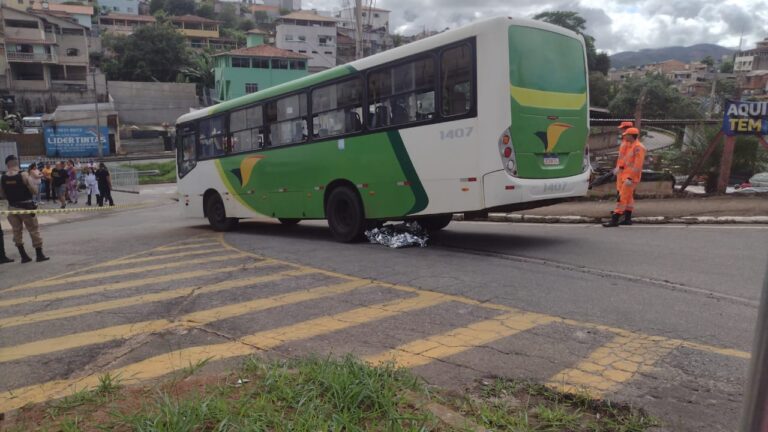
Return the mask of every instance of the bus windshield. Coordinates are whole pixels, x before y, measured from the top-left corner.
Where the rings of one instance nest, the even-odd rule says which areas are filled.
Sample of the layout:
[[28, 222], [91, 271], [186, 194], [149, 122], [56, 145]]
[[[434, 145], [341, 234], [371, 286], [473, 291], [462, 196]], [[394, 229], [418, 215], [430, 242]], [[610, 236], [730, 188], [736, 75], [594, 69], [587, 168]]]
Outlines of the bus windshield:
[[583, 48], [579, 40], [554, 32], [529, 27], [515, 26], [509, 26], [510, 82], [513, 86], [536, 90], [578, 94], [585, 93], [587, 88]]

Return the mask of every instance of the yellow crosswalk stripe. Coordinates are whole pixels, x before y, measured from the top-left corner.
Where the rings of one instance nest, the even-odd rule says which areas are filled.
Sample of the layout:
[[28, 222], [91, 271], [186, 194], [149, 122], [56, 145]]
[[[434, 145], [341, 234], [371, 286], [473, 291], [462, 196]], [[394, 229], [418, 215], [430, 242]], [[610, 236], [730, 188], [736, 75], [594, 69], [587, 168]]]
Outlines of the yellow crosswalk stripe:
[[0, 307], [4, 307], [27, 303], [57, 300], [74, 297], [111, 291], [148, 285], [202, 277], [211, 275], [245, 270], [273, 264], [274, 262], [266, 260], [259, 262], [250, 264], [212, 269], [199, 270], [145, 278], [113, 283], [105, 284], [99, 286], [61, 291], [26, 297], [13, 298], [5, 300], [0, 300]]
[[589, 356], [573, 367], [559, 372], [549, 380], [548, 385], [560, 391], [575, 393], [585, 391], [595, 397], [600, 397], [632, 379], [640, 372], [651, 370], [656, 362], [676, 348], [680, 346], [682, 341], [658, 336], [651, 336], [624, 331], [609, 342], [592, 351]]
[[159, 247], [154, 250], [159, 251], [169, 251], [187, 249], [198, 248], [203, 247], [216, 246], [221, 247], [221, 243], [217, 242], [209, 242], [207, 243], [190, 244], [175, 246], [165, 246]]
[[298, 276], [313, 273], [309, 270], [301, 269], [288, 271], [262, 276], [230, 280], [202, 287], [195, 286], [175, 289], [151, 294], [147, 294], [90, 304], [70, 307], [36, 313], [4, 318], [0, 318], [0, 328], [5, 328], [64, 318], [102, 311], [148, 303], [169, 300], [194, 294], [210, 293], [267, 282], [277, 281], [285, 278]]
[[437, 359], [445, 358], [500, 339], [514, 335], [540, 325], [548, 324], [556, 320], [556, 318], [540, 314], [523, 312], [514, 312], [501, 315], [491, 319], [473, 323], [465, 327], [454, 329], [444, 333], [408, 343], [378, 354], [366, 357], [367, 361], [375, 364], [383, 362], [392, 361], [403, 367], [413, 367], [425, 365]]
[[174, 258], [188, 257], [191, 256], [208, 254], [221, 253], [221, 250], [205, 250], [201, 251], [196, 251], [184, 252], [161, 255], [157, 255], [134, 258], [126, 258], [110, 261], [92, 266], [90, 269], [131, 264], [167, 259]]
[[98, 273], [91, 273], [83, 275], [31, 283], [18, 286], [5, 292], [15, 291], [26, 288], [38, 288], [80, 282], [84, 281], [145, 272], [170, 269], [201, 264], [239, 259], [248, 256], [243, 254], [231, 254], [176, 262], [139, 267], [134, 267], [117, 270]]
[[172, 321], [164, 319], [125, 324], [101, 329], [37, 341], [19, 345], [0, 348], [0, 363], [16, 360], [32, 356], [44, 354], [122, 339], [127, 339], [138, 335], [166, 330], [176, 326], [181, 326], [189, 328], [204, 325], [218, 320], [240, 316], [245, 314], [340, 294], [355, 290], [371, 283], [363, 279], [343, 283], [312, 288], [305, 291], [295, 292], [264, 298], [188, 313]]
[[[113, 376], [119, 376], [127, 383], [156, 378], [207, 359], [219, 360], [247, 355], [259, 350], [268, 350], [289, 342], [298, 341], [317, 336], [440, 304], [445, 301], [445, 297], [439, 294], [428, 292], [424, 292], [414, 297], [367, 306], [336, 314], [253, 334], [236, 341], [181, 349], [153, 357], [110, 371]], [[28, 404], [65, 396], [76, 390], [98, 386], [99, 375], [90, 375], [86, 377], [60, 380], [19, 388], [5, 392], [0, 395], [0, 413], [16, 409]]]

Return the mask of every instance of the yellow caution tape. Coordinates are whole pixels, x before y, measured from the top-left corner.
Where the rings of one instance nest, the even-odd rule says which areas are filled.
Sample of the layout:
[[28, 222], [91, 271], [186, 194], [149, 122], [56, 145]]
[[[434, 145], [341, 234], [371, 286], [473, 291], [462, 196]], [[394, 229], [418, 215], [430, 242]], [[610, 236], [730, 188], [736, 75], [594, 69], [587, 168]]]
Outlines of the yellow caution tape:
[[47, 214], [61, 214], [66, 213], [89, 212], [107, 211], [111, 210], [133, 208], [143, 207], [147, 205], [146, 203], [141, 203], [139, 204], [120, 205], [97, 207], [99, 206], [89, 207], [78, 207], [50, 209], [22, 210], [0, 210], [0, 216], [5, 215]]

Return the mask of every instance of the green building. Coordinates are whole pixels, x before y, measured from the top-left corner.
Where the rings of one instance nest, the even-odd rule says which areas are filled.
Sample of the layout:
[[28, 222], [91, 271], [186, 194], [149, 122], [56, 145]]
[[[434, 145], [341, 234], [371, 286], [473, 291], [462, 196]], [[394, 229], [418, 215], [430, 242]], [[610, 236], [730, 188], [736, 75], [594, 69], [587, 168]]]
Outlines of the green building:
[[217, 101], [225, 101], [303, 77], [308, 75], [307, 56], [302, 54], [277, 48], [273, 46], [264, 44], [264, 33], [257, 30], [248, 31], [246, 47], [215, 55], [215, 79]]

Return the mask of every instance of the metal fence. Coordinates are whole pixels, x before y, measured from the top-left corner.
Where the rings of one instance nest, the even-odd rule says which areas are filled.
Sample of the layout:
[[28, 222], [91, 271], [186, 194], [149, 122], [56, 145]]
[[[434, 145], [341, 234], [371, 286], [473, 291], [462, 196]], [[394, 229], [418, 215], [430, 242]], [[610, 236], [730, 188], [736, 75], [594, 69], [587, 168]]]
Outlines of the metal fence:
[[112, 188], [115, 191], [134, 193], [139, 193], [139, 174], [137, 169], [115, 163], [107, 163], [106, 165], [110, 172]]

